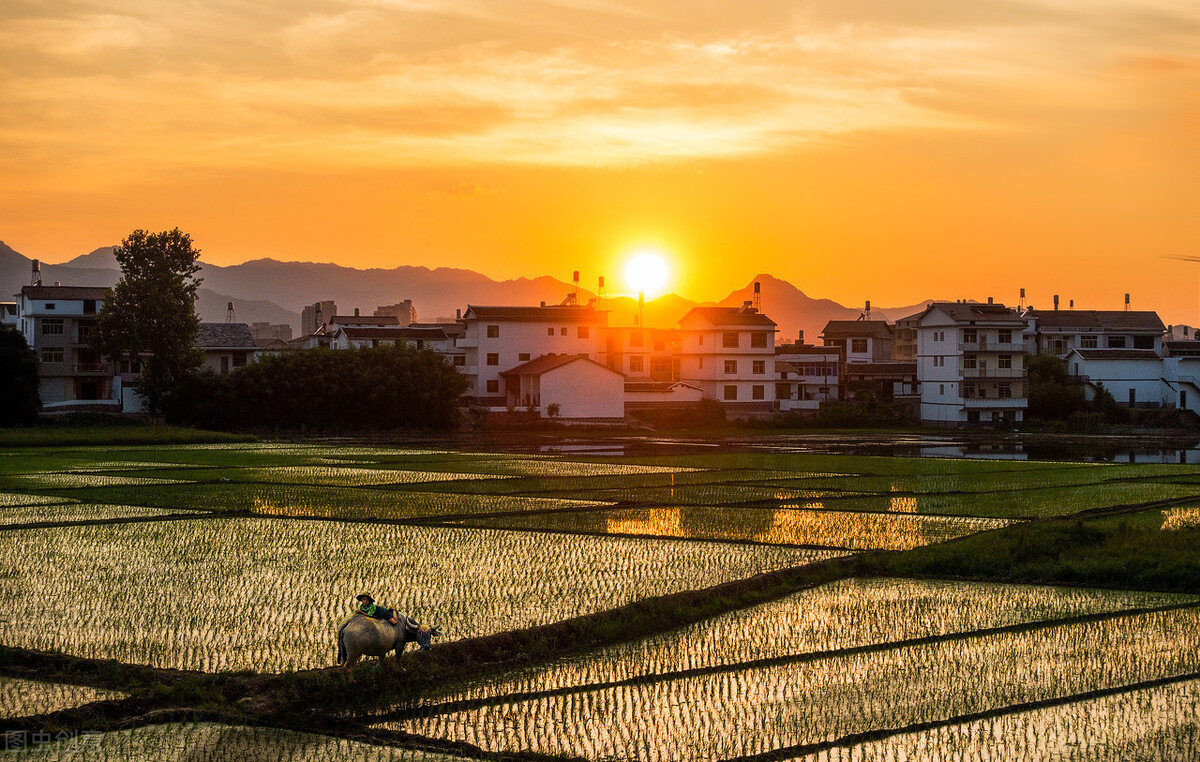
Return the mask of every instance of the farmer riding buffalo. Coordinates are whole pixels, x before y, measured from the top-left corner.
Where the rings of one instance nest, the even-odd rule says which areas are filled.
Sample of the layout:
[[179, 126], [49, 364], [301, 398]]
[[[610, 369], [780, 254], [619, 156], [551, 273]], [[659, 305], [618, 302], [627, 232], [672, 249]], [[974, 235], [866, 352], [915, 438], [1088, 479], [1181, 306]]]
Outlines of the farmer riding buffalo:
[[349, 677], [349, 671], [362, 656], [377, 656], [382, 667], [384, 655], [394, 649], [399, 654], [409, 642], [416, 642], [422, 650], [430, 650], [432, 638], [443, 636], [439, 626], [431, 627], [377, 604], [369, 594], [363, 592], [357, 598], [359, 605], [353, 615], [338, 628], [338, 663]]

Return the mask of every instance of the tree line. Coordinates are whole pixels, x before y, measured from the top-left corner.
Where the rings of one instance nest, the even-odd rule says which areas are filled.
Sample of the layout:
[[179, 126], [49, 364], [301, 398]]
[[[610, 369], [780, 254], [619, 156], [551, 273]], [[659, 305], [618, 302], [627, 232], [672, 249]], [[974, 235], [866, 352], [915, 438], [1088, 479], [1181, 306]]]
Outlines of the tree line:
[[311, 349], [269, 356], [220, 376], [210, 371], [186, 375], [174, 388], [165, 411], [168, 422], [214, 429], [314, 429], [330, 431], [384, 430], [405, 428], [448, 429], [457, 425], [459, 398], [467, 389], [467, 380], [434, 351], [401, 345], [353, 350]]

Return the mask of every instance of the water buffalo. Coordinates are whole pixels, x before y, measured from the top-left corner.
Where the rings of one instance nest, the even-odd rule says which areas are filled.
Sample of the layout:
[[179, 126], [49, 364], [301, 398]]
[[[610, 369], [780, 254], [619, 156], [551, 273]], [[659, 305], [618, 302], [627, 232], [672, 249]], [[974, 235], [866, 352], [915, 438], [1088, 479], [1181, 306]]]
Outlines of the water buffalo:
[[431, 648], [431, 638], [443, 636], [439, 626], [424, 625], [402, 614], [398, 615], [398, 624], [394, 625], [385, 620], [374, 619], [363, 615], [355, 614], [338, 628], [338, 663], [348, 675], [350, 670], [362, 656], [378, 656], [382, 666], [385, 654], [394, 649], [399, 654], [409, 642], [416, 642], [423, 651]]

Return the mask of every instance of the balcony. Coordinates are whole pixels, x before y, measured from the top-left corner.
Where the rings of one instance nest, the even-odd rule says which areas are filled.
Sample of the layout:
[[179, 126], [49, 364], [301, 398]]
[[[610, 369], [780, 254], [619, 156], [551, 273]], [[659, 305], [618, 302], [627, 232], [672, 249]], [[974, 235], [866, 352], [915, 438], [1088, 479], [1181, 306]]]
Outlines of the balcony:
[[960, 403], [963, 409], [994, 409], [998, 408], [1019, 409], [1025, 409], [1029, 403], [1026, 397], [1011, 397], [1007, 398], [993, 397], [981, 398], [977, 397], [960, 398]]
[[76, 375], [113, 375], [113, 367], [111, 363], [103, 362], [94, 362], [92, 363], [76, 363], [72, 364], [72, 373]]
[[957, 346], [959, 352], [971, 353], [982, 352], [1009, 353], [1020, 354], [1024, 352], [1025, 346], [1023, 341], [1016, 341], [1002, 342], [981, 338], [975, 342], [959, 342]]
[[455, 346], [458, 348], [477, 348], [479, 345], [477, 337], [473, 337], [461, 336], [455, 342]]
[[997, 379], [1001, 380], [1012, 379], [1022, 379], [1028, 376], [1026, 368], [1001, 368], [984, 366], [973, 368], [960, 368], [959, 379]]

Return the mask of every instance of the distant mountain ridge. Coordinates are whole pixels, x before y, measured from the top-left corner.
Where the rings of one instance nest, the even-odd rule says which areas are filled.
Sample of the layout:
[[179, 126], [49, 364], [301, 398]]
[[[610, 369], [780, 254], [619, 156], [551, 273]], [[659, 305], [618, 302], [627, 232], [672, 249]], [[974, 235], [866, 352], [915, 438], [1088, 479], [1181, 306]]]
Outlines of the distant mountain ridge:
[[[233, 301], [238, 322], [288, 323], [298, 332], [302, 307], [323, 300], [335, 300], [339, 314], [351, 314], [356, 307], [368, 316], [377, 307], [411, 299], [421, 320], [452, 319], [469, 305], [524, 305], [561, 303], [573, 286], [550, 276], [497, 281], [471, 270], [403, 265], [392, 269], [358, 269], [329, 263], [283, 262], [272, 259], [258, 259], [225, 267], [201, 263], [202, 283], [196, 308], [203, 321], [224, 322], [228, 303]], [[644, 315], [645, 325], [672, 328], [689, 309], [698, 306], [738, 306], [753, 299], [753, 282], [760, 283], [761, 310], [780, 326], [779, 342], [794, 341], [802, 330], [808, 343], [818, 343], [819, 333], [830, 319], [857, 319], [863, 310], [844, 306], [831, 300], [813, 298], [786, 281], [764, 273], [718, 302], [695, 302], [670, 294], [646, 302], [640, 311], [636, 300], [625, 296], [606, 299], [600, 307], [610, 311], [610, 325], [632, 325]], [[112, 247], [107, 245], [60, 264], [41, 264], [42, 283], [50, 284], [111, 286], [121, 278]], [[0, 241], [0, 301], [7, 301], [31, 280], [31, 260]], [[922, 310], [927, 301], [911, 306], [873, 309], [872, 317], [894, 320]], [[581, 288], [577, 298], [582, 304], [597, 295]]]

